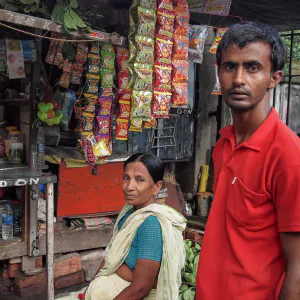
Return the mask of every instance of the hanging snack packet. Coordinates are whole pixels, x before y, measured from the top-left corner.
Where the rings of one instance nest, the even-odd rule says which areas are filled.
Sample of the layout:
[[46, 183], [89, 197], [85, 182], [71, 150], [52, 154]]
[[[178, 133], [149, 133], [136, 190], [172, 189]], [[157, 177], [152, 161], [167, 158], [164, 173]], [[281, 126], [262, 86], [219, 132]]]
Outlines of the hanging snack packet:
[[153, 118], [149, 121], [144, 122], [144, 127], [145, 129], [156, 128], [156, 119], [152, 117]]
[[149, 9], [156, 10], [157, 7], [156, 0], [135, 0], [133, 1], [137, 2], [137, 6], [140, 5], [142, 7]]
[[151, 116], [151, 103], [153, 95], [152, 92], [146, 91], [133, 91], [132, 98], [132, 107], [131, 118], [134, 119], [139, 119], [143, 121], [147, 121], [150, 120]]
[[64, 43], [65, 42], [62, 41], [58, 42], [58, 47], [56, 47], [57, 51], [56, 49], [56, 54], [54, 59], [54, 63], [52, 63], [56, 66], [60, 67], [62, 63], [63, 61], [64, 63], [64, 57], [63, 59], [62, 51]]
[[124, 119], [117, 118], [116, 135], [116, 140], [128, 140], [128, 120]]
[[136, 132], [142, 132], [142, 130], [143, 120], [139, 119], [131, 119], [130, 122], [130, 126], [129, 131]]
[[68, 89], [69, 87], [71, 76], [71, 74], [66, 72], [64, 72], [61, 77], [59, 81], [58, 85], [64, 88]]
[[114, 87], [114, 81], [115, 71], [111, 69], [101, 68], [100, 74], [101, 76], [101, 87], [103, 88], [110, 87]]
[[127, 94], [122, 94], [119, 99], [119, 101], [129, 101], [130, 103], [131, 99], [131, 95], [133, 94], [129, 93], [125, 93]]
[[76, 98], [76, 95], [74, 91], [70, 89], [68, 91], [64, 93], [64, 97], [62, 106], [61, 111], [63, 115], [63, 116], [60, 121], [60, 127], [63, 131], [67, 131], [69, 126], [69, 122], [70, 122], [74, 107], [74, 103]]
[[117, 50], [117, 61], [119, 72], [128, 72], [128, 64], [129, 54], [129, 50], [124, 48], [118, 47]]
[[157, 6], [158, 10], [159, 11], [164, 11], [164, 10], [173, 12], [174, 8], [173, 7], [173, 0], [158, 0]]
[[83, 65], [87, 62], [88, 50], [88, 45], [85, 43], [78, 43], [77, 45], [76, 62], [81, 64]]
[[93, 165], [96, 163], [96, 156], [95, 156], [93, 147], [96, 143], [96, 141], [93, 135], [92, 135], [86, 139], [87, 151], [87, 162], [88, 162]]
[[83, 128], [83, 132], [92, 132], [93, 130], [94, 114], [88, 113], [84, 113], [82, 114]]
[[167, 67], [160, 65], [155, 65], [154, 71], [155, 73], [155, 81], [154, 86], [155, 90], [162, 92], [171, 92], [172, 88], [171, 86], [172, 78], [172, 69], [171, 67]]
[[192, 25], [190, 28], [189, 34], [190, 40], [189, 44], [190, 48], [189, 50], [190, 60], [194, 60], [193, 61], [198, 63], [202, 63], [203, 59], [203, 55], [205, 43], [208, 33], [208, 26]]
[[138, 9], [138, 23], [141, 24], [151, 23], [155, 24], [156, 22], [156, 11], [152, 9], [147, 9], [143, 7], [139, 6]]
[[163, 64], [170, 65], [172, 62], [172, 54], [173, 44], [170, 40], [158, 38], [156, 40], [156, 55], [155, 64]]
[[143, 36], [150, 37], [150, 38], [154, 36], [155, 30], [155, 22], [150, 22], [152, 23], [145, 23], [139, 24], [137, 31], [137, 34]]
[[188, 102], [188, 84], [186, 83], [173, 83], [173, 95], [172, 102], [174, 107], [183, 106], [183, 107], [187, 106]]
[[93, 151], [96, 157], [99, 158], [103, 158], [111, 155], [112, 153], [112, 152], [109, 146], [108, 148], [108, 143], [106, 143], [105, 139], [102, 139], [96, 143], [93, 147]]
[[170, 93], [166, 93], [155, 91], [154, 92], [154, 97], [153, 114], [155, 118], [169, 118], [170, 110], [170, 106], [172, 94]]
[[131, 63], [135, 61], [135, 58], [137, 53], [137, 49], [135, 37], [135, 31], [134, 26], [131, 26], [130, 32], [128, 36], [129, 48], [129, 53], [130, 51], [128, 62], [132, 62]]
[[189, 41], [188, 37], [184, 36], [176, 36], [175, 34], [174, 39], [174, 44], [172, 60], [188, 60], [189, 42]]
[[148, 50], [154, 50], [154, 40], [155, 39], [146, 37], [139, 35], [138, 35], [135, 37], [137, 48], [139, 51]]
[[219, 95], [223, 94], [221, 92], [221, 88], [218, 75], [218, 66], [216, 62], [215, 61], [214, 68], [215, 66], [215, 71], [216, 77], [215, 75], [216, 81], [214, 88], [212, 92], [212, 95]]
[[78, 85], [81, 84], [81, 80], [83, 73], [83, 65], [80, 63], [74, 63], [72, 64], [71, 77], [71, 83], [74, 84]]
[[157, 14], [158, 22], [158, 30], [157, 35], [167, 37], [167, 38], [172, 39], [174, 31], [174, 27], [175, 15], [171, 12], [165, 13], [167, 12], [162, 11], [158, 11], [158, 16]]
[[111, 116], [109, 115], [102, 115], [98, 114], [97, 117], [96, 117], [99, 129], [99, 132], [97, 132], [101, 135], [109, 135], [111, 131], [110, 129], [111, 121]]
[[85, 95], [87, 94], [87, 96], [91, 95], [96, 95], [98, 94], [99, 86], [99, 77], [98, 75], [88, 74], [86, 76], [86, 83], [84, 91]]
[[209, 52], [214, 53], [218, 52], [217, 51], [218, 46], [223, 37], [223, 36], [228, 29], [229, 28], [218, 28], [217, 31], [216, 35], [215, 40], [210, 49]]
[[153, 86], [153, 66], [151, 65], [141, 64], [135, 63], [134, 65], [136, 74], [136, 78], [134, 86], [134, 90], [141, 91], [151, 91]]
[[182, 15], [184, 16], [179, 15], [175, 15], [175, 30], [174, 35], [183, 36], [188, 36], [189, 32], [189, 15]]
[[180, 16], [188, 15], [189, 17], [189, 8], [187, 0], [173, 0], [174, 8], [175, 15], [182, 15]]
[[96, 113], [95, 112], [97, 99], [96, 96], [91, 96], [87, 98], [85, 98], [88, 102], [88, 103], [85, 109], [84, 108], [84, 112], [92, 114]]
[[100, 75], [100, 68], [101, 60], [100, 55], [91, 53], [89, 53], [88, 56], [88, 68], [87, 73], [92, 74]]
[[102, 64], [102, 68], [105, 68], [114, 70], [115, 68], [115, 53], [113, 52], [102, 51], [104, 50], [101, 51]]
[[146, 49], [138, 52], [136, 58], [136, 63], [153, 64], [154, 62], [154, 53], [153, 49]]
[[172, 62], [173, 67], [172, 69], [172, 73], [173, 83], [187, 83], [188, 81], [189, 63], [186, 59], [186, 61], [182, 60], [176, 60]]
[[122, 72], [118, 74], [118, 84], [119, 94], [125, 93], [128, 92], [129, 77], [128, 73], [124, 72]]
[[129, 120], [130, 116], [131, 105], [130, 101], [124, 101], [120, 100], [119, 103], [119, 110], [118, 119], [122, 119]]
[[100, 106], [98, 114], [98, 116], [110, 116], [112, 107], [113, 99], [113, 97], [112, 96], [106, 97], [108, 96], [101, 96], [98, 98], [98, 102]]
[[109, 52], [114, 53], [115, 53], [114, 49], [111, 43], [101, 43], [101, 51]]
[[[46, 57], [45, 62], [49, 64], [53, 64], [55, 58], [58, 45], [58, 41], [54, 40], [52, 40], [49, 47], [48, 52]], [[52, 37], [56, 37], [53, 33], [52, 36]]]

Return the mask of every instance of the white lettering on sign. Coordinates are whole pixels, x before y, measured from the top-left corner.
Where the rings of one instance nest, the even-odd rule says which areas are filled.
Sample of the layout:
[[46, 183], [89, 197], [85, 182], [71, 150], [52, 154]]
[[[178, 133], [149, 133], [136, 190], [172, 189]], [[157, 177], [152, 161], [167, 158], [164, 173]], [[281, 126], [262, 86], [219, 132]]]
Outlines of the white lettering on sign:
[[15, 15], [11, 13], [7, 13], [9, 17], [8, 18], [8, 22], [11, 22], [13, 20], [14, 16]]
[[19, 179], [15, 182], [15, 186], [23, 186], [27, 184], [27, 180], [23, 179]]
[[179, 115], [183, 115], [181, 114], [185, 115], [188, 115], [192, 113], [192, 110], [190, 109], [182, 109], [178, 108], [176, 113]]
[[0, 187], [6, 187], [7, 186], [7, 182], [5, 181], [0, 181]]

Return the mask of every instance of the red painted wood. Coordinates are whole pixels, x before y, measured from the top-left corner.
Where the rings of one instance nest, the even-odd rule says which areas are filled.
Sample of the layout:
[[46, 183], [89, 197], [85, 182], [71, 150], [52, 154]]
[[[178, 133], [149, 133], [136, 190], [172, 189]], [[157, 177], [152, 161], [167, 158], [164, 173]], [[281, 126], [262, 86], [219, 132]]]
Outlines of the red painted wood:
[[92, 166], [81, 168], [66, 168], [64, 163], [61, 163], [59, 173], [59, 184], [58, 207], [57, 216], [60, 217], [75, 215], [92, 214], [109, 212], [120, 211], [125, 203], [121, 185], [122, 184], [123, 168], [123, 163], [111, 163], [100, 166], [98, 166], [98, 175], [92, 175]]

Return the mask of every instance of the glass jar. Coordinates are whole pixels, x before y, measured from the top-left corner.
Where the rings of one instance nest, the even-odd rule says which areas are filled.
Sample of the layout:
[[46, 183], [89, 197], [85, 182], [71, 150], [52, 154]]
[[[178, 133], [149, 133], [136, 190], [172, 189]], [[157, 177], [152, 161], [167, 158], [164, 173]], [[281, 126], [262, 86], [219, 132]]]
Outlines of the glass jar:
[[22, 131], [10, 131], [10, 134], [9, 132], [7, 140], [8, 144], [8, 161], [13, 164], [22, 164], [23, 160], [23, 138], [21, 132]]

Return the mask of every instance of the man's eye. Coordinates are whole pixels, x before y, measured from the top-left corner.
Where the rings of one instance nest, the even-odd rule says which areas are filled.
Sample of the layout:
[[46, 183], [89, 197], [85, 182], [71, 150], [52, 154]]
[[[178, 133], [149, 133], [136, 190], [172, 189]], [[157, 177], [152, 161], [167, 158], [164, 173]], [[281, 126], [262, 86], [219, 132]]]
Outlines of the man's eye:
[[235, 66], [232, 64], [228, 64], [224, 66], [225, 70], [229, 71], [234, 70]]
[[254, 72], [256, 72], [258, 70], [258, 66], [256, 65], [251, 65], [248, 67], [249, 71]]

